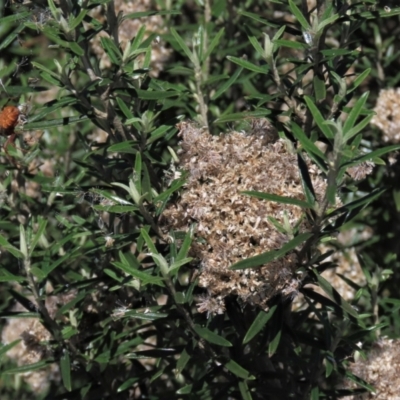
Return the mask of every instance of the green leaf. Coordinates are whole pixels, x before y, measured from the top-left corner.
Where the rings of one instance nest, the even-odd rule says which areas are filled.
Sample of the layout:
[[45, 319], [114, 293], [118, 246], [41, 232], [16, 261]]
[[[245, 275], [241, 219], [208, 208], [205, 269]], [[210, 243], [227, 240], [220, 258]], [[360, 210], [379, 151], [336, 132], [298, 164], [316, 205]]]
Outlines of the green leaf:
[[19, 373], [23, 373], [32, 371], [44, 368], [54, 361], [52, 360], [44, 360], [36, 363], [30, 364], [8, 369], [2, 372], [3, 375], [7, 375]]
[[181, 354], [177, 362], [176, 367], [177, 373], [181, 373], [187, 364], [190, 359], [190, 356], [186, 350], [187, 349], [184, 349]]
[[258, 111], [248, 112], [249, 111], [244, 112], [228, 114], [224, 114], [220, 117], [215, 120], [213, 124], [224, 124], [228, 122], [232, 122], [242, 120], [245, 118], [252, 117], [264, 117], [270, 113], [270, 111], [260, 110], [256, 110]]
[[243, 381], [239, 381], [238, 385], [242, 398], [242, 400], [252, 400], [252, 398], [251, 393], [246, 381], [245, 380]]
[[383, 155], [400, 149], [400, 144], [395, 144], [397, 145], [392, 145], [384, 147], [384, 148], [373, 151], [362, 156], [356, 158], [350, 162], [347, 163], [343, 165], [347, 167], [353, 165], [359, 164], [360, 162], [372, 160], [375, 158], [380, 157]]
[[308, 203], [305, 201], [299, 200], [294, 198], [272, 194], [262, 192], [252, 191], [243, 191], [242, 194], [250, 195], [250, 196], [265, 200], [276, 202], [283, 204], [289, 204], [298, 206], [302, 208], [307, 208], [305, 209], [313, 208], [313, 205]]
[[1, 234], [0, 237], [0, 246], [11, 253], [14, 257], [19, 258], [24, 258], [24, 256], [22, 252], [15, 247], [10, 244]]
[[300, 10], [293, 1], [294, 0], [289, 0], [289, 5], [290, 9], [304, 30], [310, 30], [311, 28], [308, 22]]
[[181, 96], [181, 95], [182, 94], [177, 91], [166, 91], [146, 90], [136, 89], [137, 94], [140, 99], [149, 100], [161, 100], [172, 97]]
[[198, 63], [197, 57], [189, 48], [186, 44], [182, 37], [180, 36], [174, 28], [170, 28], [170, 30], [175, 39], [180, 47], [184, 52], [191, 62], [195, 65], [199, 64]]
[[187, 385], [186, 385], [180, 389], [175, 392], [178, 394], [189, 394], [191, 393], [193, 388], [193, 384], [189, 384]]
[[248, 35], [248, 38], [250, 42], [253, 46], [257, 52], [260, 56], [260, 57], [265, 59], [265, 52], [261, 45], [259, 43], [256, 37], [252, 35]]
[[140, 381], [140, 378], [138, 377], [134, 377], [128, 379], [122, 384], [117, 388], [117, 393], [120, 393], [126, 390], [131, 389], [136, 382]]
[[345, 141], [349, 140], [356, 135], [368, 125], [373, 117], [373, 115], [370, 115], [363, 119], [362, 121], [345, 133], [344, 138]]
[[275, 23], [273, 23], [268, 20], [264, 19], [259, 16], [259, 14], [256, 14], [244, 11], [238, 11], [238, 14], [252, 19], [265, 25], [278, 29], [280, 28], [280, 25]]
[[357, 319], [358, 319], [358, 315], [354, 308], [342, 298], [338, 292], [331, 286], [329, 282], [322, 277], [316, 270], [313, 270], [314, 275], [318, 281], [319, 285], [333, 301], [341, 307], [345, 313]]
[[207, 50], [202, 57], [201, 60], [202, 64], [207, 59], [215, 48], [219, 43], [222, 36], [225, 32], [225, 28], [221, 28], [217, 34], [214, 37], [208, 47]]
[[0, 358], [2, 359], [5, 354], [16, 345], [20, 342], [21, 342], [21, 339], [18, 339], [6, 345], [4, 345], [2, 344], [0, 348]]
[[173, 263], [169, 268], [169, 274], [176, 274], [179, 270], [180, 267], [191, 262], [194, 259], [190, 257], [188, 258], [184, 258], [178, 261], [173, 262]]
[[18, 21], [26, 18], [31, 16], [31, 13], [27, 11], [23, 11], [25, 12], [18, 13], [14, 13], [8, 16], [0, 18], [0, 23], [2, 27], [8, 23]]
[[273, 41], [274, 44], [279, 46], [301, 50], [303, 51], [309, 47], [307, 44], [295, 41], [287, 40], [283, 39], [279, 39]]
[[207, 328], [203, 327], [201, 327], [197, 325], [195, 328], [196, 333], [202, 338], [206, 340], [207, 342], [221, 346], [226, 347], [231, 347], [232, 343], [220, 336], [211, 331]]
[[70, 42], [69, 44], [69, 48], [70, 48], [72, 52], [81, 57], [82, 56], [85, 54], [83, 49], [82, 49], [78, 43], [74, 42]]
[[336, 21], [339, 17], [339, 15], [337, 14], [335, 14], [330, 17], [324, 19], [319, 23], [317, 28], [316, 30], [317, 32], [321, 32], [327, 25], [331, 24]]
[[[133, 277], [138, 279], [144, 284], [155, 284], [161, 286], [163, 286], [162, 282], [162, 278], [157, 276], [153, 276], [146, 272], [141, 271], [131, 265], [127, 258], [123, 254], [122, 252], [119, 252], [121, 262], [114, 262], [113, 265], [122, 270]], [[135, 256], [132, 254], [130, 255], [138, 266], [140, 265]]]
[[333, 139], [334, 135], [330, 128], [325, 124], [325, 120], [324, 118], [310, 97], [306, 96], [305, 95], [305, 100], [309, 109], [313, 116], [315, 121], [322, 132], [325, 135], [327, 139]]
[[130, 109], [129, 108], [123, 100], [119, 97], [116, 98], [119, 107], [123, 113], [125, 117], [125, 118], [130, 119], [134, 118], [134, 116]]
[[364, 93], [363, 93], [356, 103], [351, 109], [351, 111], [346, 120], [343, 127], [344, 137], [345, 140], [348, 140], [348, 131], [355, 125], [356, 121], [363, 110], [363, 108], [368, 98], [369, 93], [368, 91]]
[[82, 8], [80, 12], [76, 17], [72, 16], [70, 17], [69, 24], [68, 23], [70, 31], [74, 30], [79, 25], [80, 25], [83, 20], [88, 12], [88, 10], [83, 9]]
[[243, 68], [239, 67], [234, 73], [227, 81], [225, 81], [213, 95], [211, 98], [211, 100], [215, 100], [218, 98], [230, 88], [236, 81], [240, 75], [243, 70]]
[[252, 340], [264, 327], [274, 314], [276, 310], [277, 306], [278, 305], [274, 305], [274, 306], [270, 308], [268, 312], [262, 311], [260, 311], [250, 327], [247, 332], [243, 340], [243, 344], [245, 344]]
[[122, 55], [119, 48], [115, 45], [114, 41], [112, 40], [107, 37], [100, 37], [101, 45], [108, 56], [114, 65], [121, 65], [122, 61]]
[[352, 89], [348, 92], [350, 93], [358, 87], [367, 77], [370, 73], [371, 72], [371, 68], [369, 68], [364, 71], [354, 80]]
[[235, 375], [243, 379], [251, 379], [252, 377], [250, 375], [249, 371], [245, 369], [233, 360], [231, 360], [224, 364], [227, 369]]
[[324, 100], [326, 97], [326, 86], [325, 81], [318, 76], [316, 75], [314, 78], [313, 82], [314, 86], [315, 96], [317, 102], [320, 101]]
[[37, 231], [30, 244], [29, 249], [29, 256], [31, 256], [33, 252], [45, 229], [48, 221], [40, 217], [39, 218], [39, 225]]
[[145, 241], [150, 252], [154, 254], [158, 254], [158, 252], [146, 229], [145, 228], [141, 228], [141, 235]]
[[[23, 31], [25, 25], [21, 24], [15, 28], [13, 32], [9, 33], [8, 32], [6, 36], [5, 34], [5, 38], [0, 44], [0, 50], [7, 48], [12, 43], [17, 39], [18, 39], [19, 34]], [[2, 18], [1, 21], [3, 20]]]
[[64, 386], [68, 391], [72, 391], [71, 380], [71, 368], [70, 361], [69, 352], [67, 349], [63, 349], [63, 354], [60, 360], [60, 364], [61, 374]]
[[281, 337], [282, 332], [280, 329], [279, 331], [273, 340], [269, 343], [268, 348], [268, 353], [269, 357], [272, 357], [275, 353], [279, 345]]
[[292, 133], [295, 137], [301, 144], [304, 149], [309, 153], [311, 152], [312, 153], [321, 158], [322, 160], [327, 161], [325, 154], [309, 139], [301, 128], [294, 122], [292, 122]]
[[247, 69], [251, 71], [264, 74], [268, 74], [269, 73], [269, 69], [268, 65], [265, 64], [264, 66], [258, 66], [244, 59], [231, 56], [227, 56], [227, 59], [243, 68]]
[[177, 132], [177, 130], [175, 127], [166, 125], [160, 125], [158, 128], [151, 132], [151, 134], [147, 141], [148, 144], [155, 142], [157, 140], [166, 136], [166, 132], [170, 131], [170, 132], [174, 131]]
[[189, 230], [185, 235], [185, 237], [181, 247], [178, 254], [176, 258], [176, 261], [179, 261], [187, 257], [188, 252], [189, 252], [193, 237], [193, 233], [194, 225], [191, 225], [190, 229]]
[[31, 130], [37, 129], [41, 129], [43, 130], [47, 128], [59, 126], [67, 126], [74, 123], [81, 122], [88, 119], [88, 115], [83, 115], [81, 116], [71, 117], [67, 117], [59, 119], [56, 119], [31, 123], [26, 128], [33, 129]]
[[245, 259], [236, 263], [229, 268], [232, 270], [237, 270], [258, 267], [268, 263], [272, 261], [282, 257], [289, 252], [297, 247], [302, 243], [309, 239], [313, 235], [310, 233], [302, 233], [297, 236], [293, 239], [287, 243], [280, 249], [267, 252], [261, 254], [256, 256]]

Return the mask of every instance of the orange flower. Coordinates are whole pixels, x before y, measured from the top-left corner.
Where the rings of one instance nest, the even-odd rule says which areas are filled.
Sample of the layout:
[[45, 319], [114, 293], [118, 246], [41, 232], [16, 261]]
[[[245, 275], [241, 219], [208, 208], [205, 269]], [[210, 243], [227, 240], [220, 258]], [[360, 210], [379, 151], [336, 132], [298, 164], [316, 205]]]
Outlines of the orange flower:
[[19, 121], [20, 111], [18, 107], [14, 106], [5, 106], [0, 112], [0, 134], [3, 135], [8, 136], [14, 133], [14, 129], [17, 125]]

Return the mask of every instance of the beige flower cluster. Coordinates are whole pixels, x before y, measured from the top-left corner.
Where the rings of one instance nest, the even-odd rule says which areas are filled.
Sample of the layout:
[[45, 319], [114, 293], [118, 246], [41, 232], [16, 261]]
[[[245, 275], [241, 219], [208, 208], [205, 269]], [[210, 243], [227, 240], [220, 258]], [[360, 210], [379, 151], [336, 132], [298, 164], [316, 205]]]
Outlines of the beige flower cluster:
[[[20, 339], [22, 340], [11, 348], [6, 354], [11, 359], [19, 366], [23, 366], [39, 362], [53, 357], [53, 351], [48, 342], [54, 339], [49, 331], [45, 328], [38, 318], [8, 318], [6, 323], [1, 332], [1, 340], [4, 346]], [[23, 380], [31, 387], [32, 391], [38, 394], [47, 391], [52, 381], [60, 382], [60, 373], [58, 363], [54, 362], [39, 370], [29, 371], [22, 374]], [[72, 290], [71, 292], [55, 295], [50, 294], [45, 297], [45, 306], [51, 318], [55, 319], [59, 308], [72, 300], [76, 297], [76, 291]], [[17, 303], [11, 311], [28, 312], [21, 304]], [[27, 297], [37, 309], [37, 304], [32, 295], [28, 295]], [[51, 285], [47, 285], [46, 290], [49, 294], [52, 290]], [[14, 288], [23, 294], [23, 290], [19, 285]]]
[[383, 140], [386, 142], [391, 142], [396, 143], [400, 142], [400, 88], [381, 89], [374, 110], [376, 114], [371, 120], [371, 124], [379, 128], [383, 133]]
[[[232, 294], [237, 295], [242, 301], [265, 308], [268, 300], [279, 293], [286, 295], [295, 295], [299, 283], [293, 273], [297, 266], [297, 258], [295, 253], [288, 254], [283, 258], [256, 269], [230, 270], [231, 265], [242, 260], [265, 252], [279, 249], [292, 238], [290, 231], [298, 225], [300, 232], [308, 231], [309, 227], [301, 207], [263, 200], [243, 194], [242, 191], [257, 191], [304, 200], [296, 154], [284, 140], [275, 140], [272, 126], [246, 133], [235, 132], [214, 136], [188, 122], [179, 123], [182, 150], [180, 164], [182, 169], [188, 171], [187, 185], [177, 202], [167, 208], [163, 215], [165, 227], [186, 232], [192, 224], [196, 224], [195, 240], [191, 250], [193, 255], [201, 260], [200, 285], [208, 289], [208, 294], [199, 305], [199, 311], [215, 314], [224, 312], [224, 298]], [[326, 185], [316, 168], [307, 161], [314, 188], [319, 199], [323, 196]], [[278, 223], [284, 228], [277, 228]]]
[[[16, 362], [18, 366], [22, 366], [32, 364], [47, 359], [53, 355], [50, 348], [46, 343], [52, 339], [51, 335], [37, 318], [10, 318], [2, 331], [1, 339], [3, 344], [6, 345], [20, 339], [22, 340], [6, 353], [8, 357]], [[38, 393], [42, 393], [47, 391], [51, 381], [59, 381], [60, 377], [59, 368], [57, 363], [53, 363], [44, 368], [37, 370], [25, 372], [22, 376], [23, 380], [30, 386], [33, 392]], [[18, 303], [13, 309], [13, 311], [26, 312], [27, 310]], [[46, 306], [54, 307], [54, 299], [51, 296], [46, 302]]]
[[[163, 18], [159, 15], [155, 15], [146, 17], [133, 19], [126, 19], [120, 25], [118, 31], [118, 38], [123, 51], [138, 32], [142, 25], [146, 26], [146, 32], [145, 39], [151, 33], [156, 33], [160, 34], [165, 33], [164, 23]], [[152, 0], [140, 0], [136, 1], [128, 0], [114, 0], [115, 12], [117, 16], [120, 13], [124, 15], [141, 12], [156, 10], [156, 3]], [[151, 63], [151, 68], [150, 75], [156, 78], [163, 69], [164, 64], [170, 56], [171, 50], [166, 48], [163, 42], [154, 41], [152, 44]], [[95, 36], [91, 42], [92, 51], [100, 58], [100, 68], [110, 68], [111, 62], [100, 43], [100, 37], [108, 37], [107, 33], [103, 31]], [[91, 16], [103, 22], [105, 18], [103, 8], [99, 6], [91, 12]]]
[[[393, 340], [393, 339], [382, 338], [374, 344], [368, 355], [366, 360], [361, 358], [351, 365], [351, 369], [352, 373], [366, 381], [375, 388], [375, 392], [352, 396], [347, 396], [345, 400], [364, 400], [368, 399], [383, 400], [400, 400], [400, 339]], [[353, 388], [353, 383], [349, 385]]]

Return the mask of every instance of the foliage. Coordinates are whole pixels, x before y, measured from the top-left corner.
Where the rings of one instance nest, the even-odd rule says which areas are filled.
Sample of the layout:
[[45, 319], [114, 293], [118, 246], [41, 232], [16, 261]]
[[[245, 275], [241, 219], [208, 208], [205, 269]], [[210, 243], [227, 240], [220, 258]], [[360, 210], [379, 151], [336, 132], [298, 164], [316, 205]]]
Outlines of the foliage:
[[[68, 399], [261, 399], [336, 398], [373, 387], [352, 373], [348, 361], [382, 335], [400, 336], [398, 285], [398, 166], [388, 165], [387, 156], [400, 148], [400, 144], [384, 145], [379, 132], [369, 125], [379, 88], [399, 85], [398, 9], [382, 8], [377, 2], [349, 3], [318, 1], [314, 9], [299, 1], [159, 1], [144, 9], [118, 13], [118, 1], [93, 1], [1, 2], [0, 56], [1, 105], [27, 103], [31, 108], [15, 145], [3, 151], [0, 169], [0, 243], [1, 319], [41, 322], [21, 337], [28, 351], [41, 355], [27, 364], [4, 357], [20, 341], [1, 347], [1, 397], [30, 399], [32, 388], [20, 380], [22, 372], [49, 371], [49, 365], [58, 365], [62, 386], [55, 375], [49, 386], [35, 390], [37, 398]], [[305, 233], [271, 217], [269, 222], [289, 237], [281, 247], [241, 260], [230, 267], [234, 272], [257, 268], [291, 253], [298, 258], [294, 275], [303, 304], [297, 303], [293, 291], [274, 295], [262, 309], [228, 294], [224, 299], [225, 312], [201, 313], [198, 304], [208, 291], [199, 285], [200, 262], [190, 249], [199, 241], [194, 223], [185, 230], [169, 230], [162, 214], [182, 196], [188, 176], [177, 172], [180, 152], [177, 124], [186, 119], [215, 135], [234, 130], [255, 134], [266, 127], [258, 124], [266, 118], [296, 155], [303, 189], [303, 199], [249, 189], [242, 195], [289, 207], [299, 207], [309, 228]], [[345, 275], [341, 278], [354, 289], [354, 297], [345, 300], [322, 273], [338, 266], [331, 253], [355, 249], [366, 282], [360, 283]], [[310, 164], [327, 182], [321, 197], [312, 182]], [[127, 42], [119, 36], [126, 21], [136, 21], [139, 27]], [[355, 237], [345, 243], [335, 240], [339, 232], [351, 232]], [[158, 71], [153, 57], [158, 51], [165, 56]], [[149, 27], [151, 21], [164, 24], [168, 29]], [[321, 243], [330, 246], [328, 252], [321, 251]], [[367, 177], [373, 162], [376, 166], [372, 175]], [[354, 387], [346, 383], [345, 377], [355, 382]]]

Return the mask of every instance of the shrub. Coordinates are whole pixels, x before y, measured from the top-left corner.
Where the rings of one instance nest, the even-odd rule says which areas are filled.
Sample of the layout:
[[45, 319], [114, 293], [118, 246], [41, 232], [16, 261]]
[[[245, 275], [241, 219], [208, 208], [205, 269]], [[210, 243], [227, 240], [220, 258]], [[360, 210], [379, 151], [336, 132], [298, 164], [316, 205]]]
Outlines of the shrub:
[[[6, 2], [2, 6], [0, 50], [2, 105], [15, 106], [15, 118], [1, 113], [2, 136], [9, 136], [1, 164], [0, 270], [3, 326], [2, 339], [2, 398], [36, 398], [107, 399], [252, 399], [349, 398], [379, 390], [379, 396], [391, 397], [382, 380], [371, 382], [371, 376], [353, 363], [382, 336], [399, 336], [397, 250], [398, 171], [395, 159], [399, 144], [383, 145], [395, 139], [398, 44], [394, 39], [400, 10], [369, 3], [289, 2], [238, 2], [90, 1]], [[383, 85], [390, 103], [384, 107], [389, 123], [381, 116], [382, 103], [374, 104]]]

